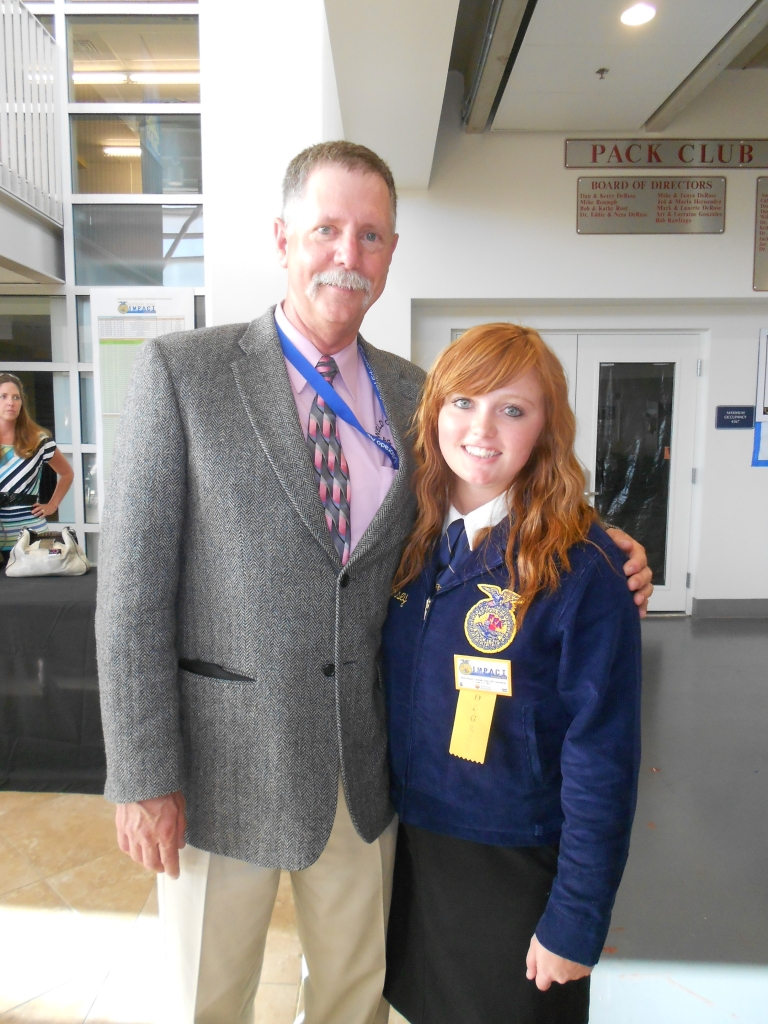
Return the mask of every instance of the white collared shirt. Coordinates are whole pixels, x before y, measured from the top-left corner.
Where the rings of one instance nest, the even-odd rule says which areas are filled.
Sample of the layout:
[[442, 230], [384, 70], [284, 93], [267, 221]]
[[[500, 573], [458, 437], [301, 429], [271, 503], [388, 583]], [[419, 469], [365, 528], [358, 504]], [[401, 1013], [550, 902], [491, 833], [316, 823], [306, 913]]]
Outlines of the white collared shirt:
[[496, 525], [508, 515], [507, 493], [505, 492], [464, 516], [451, 504], [443, 526], [443, 530], [447, 529], [450, 524], [458, 519], [463, 519], [469, 547], [473, 551], [475, 538], [480, 531]]

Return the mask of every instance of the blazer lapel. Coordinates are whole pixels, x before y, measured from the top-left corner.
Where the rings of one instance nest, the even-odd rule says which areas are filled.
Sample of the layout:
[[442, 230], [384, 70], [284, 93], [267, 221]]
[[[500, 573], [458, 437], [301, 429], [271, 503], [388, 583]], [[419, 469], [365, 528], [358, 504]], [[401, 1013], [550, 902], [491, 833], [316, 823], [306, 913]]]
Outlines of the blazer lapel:
[[251, 323], [239, 341], [244, 355], [231, 363], [238, 392], [258, 440], [289, 500], [308, 530], [334, 563], [339, 561], [325, 518], [314, 479], [314, 472], [302, 427], [299, 422], [296, 406], [274, 322], [272, 310]]
[[[350, 561], [357, 561], [363, 558], [380, 542], [387, 544], [402, 542], [410, 531], [411, 520], [407, 510], [415, 501], [410, 486], [410, 480], [415, 467], [410, 440], [407, 435], [410, 425], [408, 415], [403, 415], [403, 389], [410, 386], [398, 375], [392, 375], [387, 369], [381, 358], [378, 350], [359, 338], [359, 343], [363, 348], [380, 392], [393, 441], [399, 456], [400, 464], [386, 497], [373, 519], [352, 553]], [[412, 403], [406, 403], [409, 413]]]

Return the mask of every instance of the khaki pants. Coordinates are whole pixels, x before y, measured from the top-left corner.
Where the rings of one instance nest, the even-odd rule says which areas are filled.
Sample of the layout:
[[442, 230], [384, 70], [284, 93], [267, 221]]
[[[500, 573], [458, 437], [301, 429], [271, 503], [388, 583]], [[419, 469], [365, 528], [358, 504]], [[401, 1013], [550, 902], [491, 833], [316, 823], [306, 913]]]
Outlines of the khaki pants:
[[[396, 818], [377, 841], [367, 845], [354, 830], [340, 782], [336, 816], [327, 845], [318, 860], [308, 868], [290, 873], [299, 932], [305, 963], [298, 1024], [387, 1024], [389, 1006], [382, 996], [385, 968], [386, 924], [389, 912], [397, 827]], [[279, 869], [263, 868], [187, 846], [181, 853], [181, 876], [175, 882], [160, 874], [158, 886], [167, 960], [168, 1009], [162, 1024], [252, 1024], [254, 1016], [253, 1004], [261, 973], [266, 937], [280, 877]]]

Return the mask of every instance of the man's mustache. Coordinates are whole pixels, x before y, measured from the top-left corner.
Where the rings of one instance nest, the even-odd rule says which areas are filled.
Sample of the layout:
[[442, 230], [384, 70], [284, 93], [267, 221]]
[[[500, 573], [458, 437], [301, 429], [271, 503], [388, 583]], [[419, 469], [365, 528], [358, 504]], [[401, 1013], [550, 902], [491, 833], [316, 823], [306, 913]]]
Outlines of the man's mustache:
[[315, 274], [306, 290], [307, 297], [314, 302], [321, 286], [330, 286], [365, 292], [366, 297], [364, 307], [370, 303], [373, 289], [372, 282], [356, 272], [342, 269], [335, 269]]

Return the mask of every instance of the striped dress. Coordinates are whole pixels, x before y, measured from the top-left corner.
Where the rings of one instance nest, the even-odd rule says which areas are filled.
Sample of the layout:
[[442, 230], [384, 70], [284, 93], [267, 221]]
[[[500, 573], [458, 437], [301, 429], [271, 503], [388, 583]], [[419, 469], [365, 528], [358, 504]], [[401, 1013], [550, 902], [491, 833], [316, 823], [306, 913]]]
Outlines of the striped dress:
[[48, 521], [32, 514], [31, 506], [38, 501], [39, 488], [43, 465], [52, 458], [56, 450], [55, 440], [42, 435], [40, 443], [34, 454], [28, 458], [19, 457], [11, 445], [0, 445], [0, 492], [12, 492], [30, 495], [29, 503], [23, 505], [17, 504], [10, 507], [0, 507], [0, 550], [9, 551], [15, 544], [21, 531], [27, 529], [34, 531], [46, 531]]

